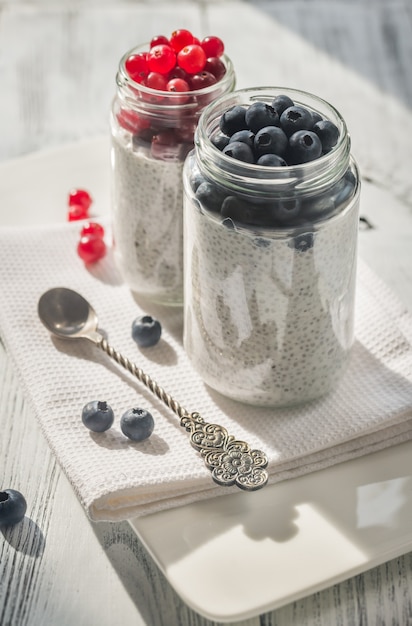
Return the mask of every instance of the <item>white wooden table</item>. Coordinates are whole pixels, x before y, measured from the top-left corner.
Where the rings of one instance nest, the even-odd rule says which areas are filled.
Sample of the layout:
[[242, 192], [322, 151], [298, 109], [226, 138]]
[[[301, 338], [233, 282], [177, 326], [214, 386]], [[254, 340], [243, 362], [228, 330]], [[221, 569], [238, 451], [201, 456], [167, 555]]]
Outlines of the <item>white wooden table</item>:
[[[376, 228], [361, 232], [360, 252], [412, 310], [412, 158], [409, 144], [412, 133], [412, 6], [410, 0], [367, 0], [352, 2], [309, 0], [161, 2], [153, 0], [120, 3], [114, 0], [77, 2], [0, 0], [0, 161], [86, 137], [90, 138], [108, 132], [108, 114], [118, 60], [127, 49], [157, 34], [185, 26], [200, 35], [217, 34], [223, 38], [237, 70], [238, 86], [277, 85], [296, 87], [317, 93], [338, 106], [350, 127], [354, 150], [365, 180], [364, 191], [373, 209], [367, 216]], [[172, 589], [126, 522], [90, 524], [31, 414], [4, 348], [0, 345], [0, 488], [13, 487], [22, 491], [29, 502], [28, 516], [18, 528], [0, 533], [0, 625], [5, 626], [164, 626], [212, 625], [187, 607]], [[408, 625], [412, 624], [412, 554], [410, 553], [288, 606], [244, 622], [249, 626]], [[0, 198], [0, 217], [7, 211]]]

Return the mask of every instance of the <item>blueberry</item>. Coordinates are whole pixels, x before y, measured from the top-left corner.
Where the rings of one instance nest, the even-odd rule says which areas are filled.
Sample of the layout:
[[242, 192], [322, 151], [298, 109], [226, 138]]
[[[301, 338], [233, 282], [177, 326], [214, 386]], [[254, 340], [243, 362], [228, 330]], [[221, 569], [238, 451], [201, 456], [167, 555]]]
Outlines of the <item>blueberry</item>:
[[253, 241], [254, 245], [260, 248], [266, 248], [270, 247], [271, 243], [271, 241], [263, 237], [255, 237]]
[[232, 219], [228, 217], [226, 218], [224, 218], [221, 223], [225, 227], [229, 230], [235, 230], [235, 225]]
[[[315, 124], [323, 119], [321, 115], [317, 112], [315, 111], [311, 111], [312, 119], [312, 125], [314, 126]], [[313, 131], [313, 126], [312, 129]]]
[[264, 154], [257, 159], [257, 164], [268, 167], [283, 167], [287, 166], [286, 161], [281, 157], [275, 154]]
[[212, 212], [219, 213], [223, 201], [226, 195], [215, 185], [207, 181], [200, 184], [196, 191], [195, 195], [196, 199], [200, 202], [202, 206]]
[[294, 103], [292, 99], [288, 96], [284, 94], [279, 94], [281, 95], [276, 96], [272, 102], [272, 106], [278, 114], [279, 116], [280, 117], [284, 110], [293, 106], [294, 106]]
[[113, 409], [104, 401], [91, 401], [84, 406], [82, 410], [82, 420], [84, 425], [90, 430], [94, 432], [103, 432], [107, 430], [112, 426], [114, 419]]
[[312, 128], [313, 124], [311, 111], [301, 106], [294, 105], [284, 110], [280, 117], [280, 126], [288, 136], [299, 130], [308, 130]]
[[211, 141], [213, 145], [221, 151], [222, 151], [229, 141], [229, 137], [222, 133], [220, 132], [211, 137]]
[[154, 420], [150, 412], [141, 408], [132, 408], [125, 412], [121, 417], [120, 426], [122, 431], [125, 436], [134, 441], [142, 441], [150, 437], [154, 429]]
[[332, 189], [333, 198], [335, 207], [339, 208], [347, 204], [347, 203], [353, 196], [356, 184], [356, 180], [351, 170], [347, 170], [345, 175]]
[[264, 102], [261, 101], [255, 102], [246, 110], [245, 119], [247, 126], [252, 132], [257, 133], [262, 128], [266, 126], [274, 126], [279, 125], [279, 117], [276, 111], [269, 105]]
[[223, 113], [219, 121], [219, 126], [221, 131], [226, 135], [231, 136], [236, 132], [243, 129], [247, 128], [245, 117], [246, 110], [243, 106], [236, 105], [231, 108]]
[[254, 156], [252, 150], [246, 143], [239, 141], [229, 142], [229, 144], [223, 149], [222, 153], [226, 155], [238, 160], [249, 163], [254, 163]]
[[303, 232], [299, 234], [292, 238], [288, 245], [296, 250], [300, 252], [304, 252], [313, 247], [314, 243], [314, 232]]
[[264, 226], [270, 224], [271, 220], [271, 216], [266, 207], [257, 207], [235, 196], [228, 196], [222, 204], [221, 215], [224, 220], [229, 218], [235, 222], [239, 222], [244, 224], [258, 226]]
[[253, 132], [249, 130], [245, 129], [245, 130], [238, 131], [231, 136], [229, 140], [229, 143], [237, 142], [241, 142], [245, 143], [252, 149], [253, 149], [255, 136]]
[[322, 145], [318, 135], [311, 131], [303, 130], [299, 130], [289, 137], [289, 148], [288, 157], [290, 164], [296, 164], [305, 163], [316, 159], [322, 155]]
[[196, 192], [201, 183], [205, 182], [205, 179], [200, 172], [196, 169], [195, 171], [191, 173], [190, 182], [192, 189]]
[[305, 217], [311, 221], [316, 221], [330, 216], [335, 210], [335, 205], [333, 196], [330, 190], [325, 193], [306, 199], [302, 211]]
[[161, 331], [162, 331], [160, 322], [156, 319], [149, 315], [144, 315], [136, 318], [132, 324], [132, 339], [141, 347], [149, 347], [153, 346], [159, 342], [161, 335]]
[[267, 126], [262, 128], [256, 133], [254, 141], [254, 151], [256, 156], [259, 157], [262, 155], [271, 153], [280, 156], [284, 156], [288, 143], [288, 138], [281, 128], [274, 126]]
[[146, 151], [150, 148], [155, 131], [152, 129], [144, 129], [136, 134], [132, 135], [132, 146], [134, 152], [138, 152], [142, 150]]
[[301, 209], [301, 201], [297, 198], [291, 198], [289, 199], [284, 199], [277, 202], [272, 209], [273, 215], [276, 221], [283, 225], [292, 225], [296, 220], [300, 213]]
[[252, 214], [252, 213], [248, 204], [236, 196], [227, 196], [224, 201], [221, 208], [221, 215], [223, 219], [229, 218], [235, 221], [248, 222], [248, 216]]
[[6, 489], [0, 492], [0, 526], [9, 526], [19, 523], [24, 517], [26, 512], [27, 506], [25, 498], [19, 491], [12, 489]]
[[339, 136], [339, 129], [329, 120], [320, 120], [313, 125], [313, 131], [317, 134], [321, 141], [323, 152], [329, 152], [336, 144], [338, 140]]

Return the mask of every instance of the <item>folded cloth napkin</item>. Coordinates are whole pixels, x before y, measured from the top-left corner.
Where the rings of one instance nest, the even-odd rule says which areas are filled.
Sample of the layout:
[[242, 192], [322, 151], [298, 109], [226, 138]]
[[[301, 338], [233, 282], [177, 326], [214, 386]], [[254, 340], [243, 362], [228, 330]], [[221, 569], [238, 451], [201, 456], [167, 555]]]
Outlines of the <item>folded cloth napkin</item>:
[[[235, 491], [237, 487], [223, 487], [215, 484], [199, 453], [190, 446], [188, 433], [179, 425], [179, 419], [138, 381], [87, 340], [67, 341], [52, 338], [37, 316], [37, 304], [42, 293], [55, 286], [64, 286], [79, 291], [94, 307], [99, 318], [99, 327], [107, 333], [110, 344], [149, 374], [188, 410], [200, 412], [206, 421], [222, 425], [232, 435], [265, 452], [269, 459], [269, 481], [274, 482], [305, 474], [412, 438], [412, 318], [405, 308], [362, 262], [359, 267], [356, 319], [356, 339], [349, 368], [339, 387], [329, 396], [301, 407], [277, 410], [247, 406], [225, 398], [207, 388], [192, 369], [182, 346], [182, 322], [180, 309], [161, 308], [138, 300], [123, 283], [115, 268], [111, 252], [94, 266], [86, 267], [76, 253], [79, 225], [74, 223], [26, 230], [9, 228], [0, 230], [0, 334], [48, 441], [89, 516], [96, 521], [124, 519]], [[134, 406], [148, 407], [155, 419], [155, 432], [145, 442], [135, 443], [125, 437], [120, 430], [121, 413]], [[131, 338], [131, 323], [142, 311], [158, 317], [163, 325], [162, 339], [155, 347], [141, 351]], [[85, 429], [81, 419], [81, 410], [88, 401], [107, 400], [115, 412], [115, 421], [111, 430], [98, 434]]]

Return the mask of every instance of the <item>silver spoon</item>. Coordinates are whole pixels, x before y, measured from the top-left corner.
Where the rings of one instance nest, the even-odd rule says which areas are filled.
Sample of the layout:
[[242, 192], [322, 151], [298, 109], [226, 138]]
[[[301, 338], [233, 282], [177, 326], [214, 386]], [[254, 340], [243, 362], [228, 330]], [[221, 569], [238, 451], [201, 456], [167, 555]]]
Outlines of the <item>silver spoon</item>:
[[40, 298], [38, 304], [38, 315], [45, 327], [55, 336], [64, 339], [87, 339], [103, 350], [106, 354], [131, 373], [180, 418], [180, 425], [190, 433], [190, 443], [202, 456], [216, 483], [225, 486], [235, 485], [244, 490], [254, 491], [264, 486], [269, 481], [266, 469], [268, 462], [266, 455], [260, 450], [251, 450], [249, 445], [245, 442], [237, 440], [221, 426], [205, 422], [198, 412], [189, 412], [176, 401], [145, 372], [115, 350], [98, 330], [98, 318], [92, 306], [78, 293], [70, 289], [59, 287], [45, 292]]

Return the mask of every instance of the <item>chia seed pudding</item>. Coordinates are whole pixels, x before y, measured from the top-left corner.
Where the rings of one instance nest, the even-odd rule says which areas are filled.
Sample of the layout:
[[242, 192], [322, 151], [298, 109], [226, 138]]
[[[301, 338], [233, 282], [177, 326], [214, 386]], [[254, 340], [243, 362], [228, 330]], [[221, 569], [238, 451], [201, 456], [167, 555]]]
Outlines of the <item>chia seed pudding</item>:
[[[218, 96], [233, 89], [235, 79], [232, 65], [227, 56], [223, 55], [218, 59], [220, 72], [225, 73], [206, 87], [194, 87], [189, 91], [165, 91], [165, 87], [153, 89], [140, 80], [140, 74], [135, 75], [129, 71], [131, 61], [141, 58], [150, 45], [146, 44], [127, 53], [120, 62], [117, 78], [118, 91], [113, 102], [111, 119], [112, 143], [111, 154], [112, 176], [112, 217], [115, 259], [125, 281], [132, 290], [143, 296], [166, 305], [182, 305], [183, 297], [183, 193], [182, 176], [183, 164], [187, 154], [194, 147], [193, 140], [197, 122], [203, 108]], [[155, 77], [159, 81], [163, 78], [158, 72]]]
[[166, 303], [181, 302], [183, 287], [183, 260], [182, 207], [183, 203], [182, 180], [183, 161], [177, 154], [174, 159], [172, 153], [169, 161], [152, 158], [150, 143], [141, 141], [138, 145], [131, 137], [112, 137], [112, 163], [116, 178], [113, 188], [113, 225], [116, 261], [126, 282], [132, 290], [150, 298], [159, 299]]
[[[348, 138], [344, 122], [339, 120], [340, 138], [335, 148], [315, 161], [296, 166], [262, 168], [225, 157], [209, 140], [219, 133], [215, 117], [227, 107], [227, 98], [207, 109], [201, 119], [196, 137], [196, 153], [189, 154], [185, 167], [185, 280], [184, 347], [194, 367], [208, 385], [228, 397], [251, 404], [277, 407], [297, 404], [323, 396], [337, 385], [346, 367], [354, 337], [354, 310], [359, 194], [358, 172], [347, 145]], [[233, 94], [230, 104], [251, 103], [246, 96], [252, 91], [255, 102], [258, 89]], [[293, 91], [294, 98], [301, 98], [307, 107], [309, 95]], [[285, 200], [285, 189], [292, 179], [293, 192]], [[289, 210], [289, 218], [279, 213], [279, 205]], [[313, 177], [320, 179], [311, 187]], [[326, 104], [324, 114], [331, 113]]]

